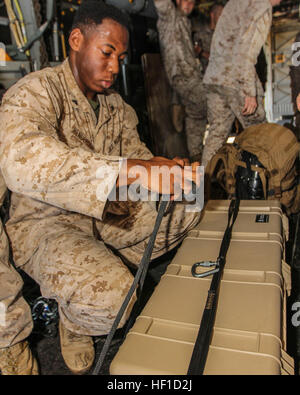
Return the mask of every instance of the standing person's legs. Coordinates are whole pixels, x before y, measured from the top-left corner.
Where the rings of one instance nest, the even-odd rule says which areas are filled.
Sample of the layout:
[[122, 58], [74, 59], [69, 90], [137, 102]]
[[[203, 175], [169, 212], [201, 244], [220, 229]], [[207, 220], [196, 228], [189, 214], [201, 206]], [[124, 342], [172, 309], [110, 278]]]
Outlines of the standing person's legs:
[[207, 123], [207, 113], [205, 91], [201, 80], [194, 81], [192, 80], [187, 81], [183, 78], [176, 77], [173, 82], [173, 86], [185, 108], [185, 129], [187, 146], [191, 162], [197, 161], [201, 162], [202, 158], [203, 145], [203, 141]]
[[199, 114], [199, 109], [193, 104], [187, 104], [185, 107], [185, 115], [186, 113], [185, 122], [185, 128], [187, 143], [188, 150], [190, 158], [191, 163], [197, 161], [201, 163], [202, 159], [203, 147], [203, 143], [207, 122], [206, 116]]
[[206, 166], [209, 161], [212, 157], [222, 146], [225, 142], [231, 130], [232, 125], [234, 121], [235, 117], [228, 100], [227, 96], [222, 94], [222, 90], [216, 91], [212, 89], [208, 88], [207, 99], [208, 117], [209, 129], [209, 133], [206, 140], [203, 152], [202, 161], [201, 165]]

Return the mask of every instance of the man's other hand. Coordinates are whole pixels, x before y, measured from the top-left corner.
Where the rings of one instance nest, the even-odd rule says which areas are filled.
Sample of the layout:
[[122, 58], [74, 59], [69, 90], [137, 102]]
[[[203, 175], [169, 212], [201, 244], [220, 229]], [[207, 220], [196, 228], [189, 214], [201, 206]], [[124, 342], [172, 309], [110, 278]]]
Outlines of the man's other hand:
[[247, 116], [253, 114], [257, 108], [257, 102], [256, 97], [246, 96], [243, 111], [242, 109], [242, 114]]

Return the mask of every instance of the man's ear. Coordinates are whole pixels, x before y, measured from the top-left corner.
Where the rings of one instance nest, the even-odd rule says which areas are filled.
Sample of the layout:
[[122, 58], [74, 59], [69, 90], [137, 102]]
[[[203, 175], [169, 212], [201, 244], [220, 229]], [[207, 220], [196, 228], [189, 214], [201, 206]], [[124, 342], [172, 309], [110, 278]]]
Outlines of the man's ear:
[[69, 37], [69, 44], [71, 49], [76, 52], [79, 51], [80, 48], [82, 44], [84, 38], [82, 33], [80, 29], [78, 28], [76, 28], [72, 30]]
[[180, 0], [175, 0], [177, 6], [179, 6], [180, 2]]

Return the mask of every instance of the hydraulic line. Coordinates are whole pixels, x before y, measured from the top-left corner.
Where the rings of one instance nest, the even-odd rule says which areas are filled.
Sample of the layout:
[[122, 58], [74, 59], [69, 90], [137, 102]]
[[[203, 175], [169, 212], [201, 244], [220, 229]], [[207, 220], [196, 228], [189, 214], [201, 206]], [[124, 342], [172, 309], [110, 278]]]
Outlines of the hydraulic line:
[[23, 40], [21, 28], [18, 20], [13, 9], [11, 2], [11, 0], [4, 0], [6, 7], [6, 8], [10, 23], [10, 27], [18, 48], [19, 49], [23, 47], [24, 45], [24, 40]]
[[67, 58], [67, 54], [65, 40], [64, 32], [61, 29], [60, 34], [62, 49], [63, 59], [66, 59]]
[[[18, 18], [20, 23], [20, 27], [22, 32], [22, 36], [24, 44], [24, 46], [27, 42], [27, 36], [25, 27], [23, 14], [18, 0], [13, 0], [14, 2], [14, 4], [18, 14]], [[28, 57], [30, 56], [30, 51], [28, 50], [25, 52]]]
[[53, 42], [53, 55], [54, 61], [59, 61], [59, 44], [58, 27], [58, 22], [55, 18], [55, 20], [53, 24], [52, 30]]

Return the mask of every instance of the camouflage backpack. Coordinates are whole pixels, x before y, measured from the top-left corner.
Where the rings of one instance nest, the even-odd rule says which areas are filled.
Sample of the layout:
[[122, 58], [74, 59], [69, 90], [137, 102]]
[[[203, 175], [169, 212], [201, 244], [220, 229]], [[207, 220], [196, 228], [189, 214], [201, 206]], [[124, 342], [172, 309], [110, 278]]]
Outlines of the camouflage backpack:
[[[299, 155], [300, 149], [300, 144], [292, 131], [280, 125], [271, 123], [254, 125], [246, 129], [237, 136], [233, 144], [225, 144], [215, 155], [210, 161], [206, 169], [206, 173], [210, 179], [215, 176], [218, 182], [225, 190], [230, 198], [236, 194], [237, 182], [237, 172], [242, 168], [247, 169], [259, 175], [262, 187], [264, 199], [278, 199], [284, 207], [287, 214], [297, 213], [300, 209], [300, 187], [298, 184], [298, 178], [296, 166], [296, 160]], [[244, 161], [244, 153], [249, 153], [259, 161], [254, 165]]]

